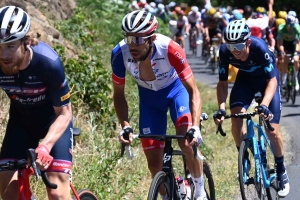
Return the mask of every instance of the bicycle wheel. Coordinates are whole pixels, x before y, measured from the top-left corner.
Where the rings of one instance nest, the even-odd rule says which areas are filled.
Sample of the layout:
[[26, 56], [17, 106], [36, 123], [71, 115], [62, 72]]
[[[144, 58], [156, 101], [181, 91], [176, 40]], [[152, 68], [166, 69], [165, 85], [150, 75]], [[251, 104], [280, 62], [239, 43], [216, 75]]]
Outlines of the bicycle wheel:
[[[252, 144], [250, 140], [243, 140], [241, 144], [239, 152], [238, 161], [238, 168], [240, 189], [241, 195], [243, 200], [262, 199], [260, 200], [267, 199], [267, 191], [265, 187], [264, 189], [261, 172], [260, 170], [260, 177], [259, 181], [256, 181], [256, 169], [251, 169], [251, 165], [249, 161], [252, 161], [253, 166], [255, 164], [255, 160], [252, 152], [251, 149], [253, 149]], [[248, 155], [248, 160], [245, 157], [246, 152], [248, 152], [249, 156]]]
[[151, 184], [148, 194], [148, 200], [154, 200], [161, 199], [160, 194], [159, 196], [160, 185], [164, 185], [165, 189], [166, 192], [169, 199], [171, 199], [172, 194], [171, 196], [170, 183], [169, 179], [164, 171], [159, 171], [155, 176], [152, 181]]
[[205, 160], [203, 163], [203, 171], [204, 181], [204, 185], [208, 200], [215, 200], [215, 191], [214, 182], [211, 170], [207, 162]]
[[196, 41], [197, 43], [197, 38], [195, 37], [197, 37], [196, 33], [193, 33], [192, 43], [192, 47], [193, 55], [197, 55], [197, 44]]
[[290, 95], [292, 103], [293, 104], [295, 104], [296, 96], [296, 91], [295, 87], [296, 83], [296, 78], [294, 72], [294, 70], [291, 70], [290, 74], [291, 80], [290, 79], [291, 84], [290, 91]]
[[[87, 189], [82, 189], [78, 191], [77, 194], [79, 196], [80, 200], [98, 200], [98, 199], [95, 194], [94, 194], [90, 191]], [[73, 197], [73, 200], [76, 200], [76, 197]]]
[[[203, 171], [204, 187], [208, 200], [215, 200], [215, 191], [214, 182], [211, 170], [207, 162], [205, 161], [203, 161]], [[185, 161], [185, 157], [182, 151], [174, 150], [173, 153], [173, 155], [177, 155], [182, 156], [184, 169], [185, 173], [185, 177], [190, 185], [191, 189], [191, 199], [194, 199], [195, 186], [194, 186], [190, 173], [186, 167]]]

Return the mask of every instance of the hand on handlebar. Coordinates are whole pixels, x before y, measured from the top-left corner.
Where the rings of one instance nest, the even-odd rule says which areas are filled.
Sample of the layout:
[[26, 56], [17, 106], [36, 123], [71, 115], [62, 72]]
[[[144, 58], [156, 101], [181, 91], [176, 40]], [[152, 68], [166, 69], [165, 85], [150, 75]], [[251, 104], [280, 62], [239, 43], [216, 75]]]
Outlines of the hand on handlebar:
[[[187, 136], [191, 137], [190, 136], [192, 135], [192, 139], [193, 137], [192, 141], [189, 141], [189, 146], [193, 146], [195, 144], [196, 146], [200, 146], [202, 144], [203, 140], [200, 130], [201, 129], [197, 126], [192, 126], [188, 132], [187, 131]], [[189, 139], [190, 139], [190, 138], [186, 138]]]
[[129, 126], [125, 126], [121, 132], [120, 131], [119, 138], [120, 142], [124, 143], [126, 146], [131, 144], [131, 143], [133, 140], [133, 129]]
[[47, 169], [49, 167], [53, 160], [53, 157], [49, 154], [50, 152], [46, 146], [41, 144], [35, 149], [35, 152], [37, 155], [36, 163], [38, 168], [43, 171]]
[[213, 116], [214, 120], [216, 125], [222, 124], [225, 118], [224, 118], [226, 115], [226, 111], [223, 109], [219, 109]]
[[261, 115], [259, 116], [266, 118], [264, 119], [270, 121], [272, 120], [274, 116], [273, 114], [266, 105], [262, 104], [260, 106], [256, 106], [255, 109], [255, 111], [259, 114]]

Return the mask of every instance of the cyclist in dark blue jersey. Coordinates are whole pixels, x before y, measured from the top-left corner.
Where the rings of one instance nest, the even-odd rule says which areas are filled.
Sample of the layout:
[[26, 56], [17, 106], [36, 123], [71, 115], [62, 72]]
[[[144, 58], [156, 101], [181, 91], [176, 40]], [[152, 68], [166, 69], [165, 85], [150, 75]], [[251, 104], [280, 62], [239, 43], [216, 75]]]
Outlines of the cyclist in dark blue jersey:
[[[40, 42], [27, 35], [30, 28], [30, 17], [24, 10], [19, 7], [13, 6], [0, 7], [0, 86], [5, 92], [10, 99], [9, 118], [0, 154], [0, 162], [9, 160], [26, 159], [26, 149], [35, 147], [37, 155], [37, 166], [42, 170], [46, 170], [50, 181], [58, 185], [58, 189], [47, 189], [49, 199], [71, 199], [69, 188], [69, 179], [71, 174], [72, 162], [72, 113], [70, 101], [70, 94], [62, 63], [60, 58], [54, 50], [44, 43]], [[18, 199], [17, 184], [17, 173], [12, 171], [0, 171], [0, 198], [5, 200]]]
[[[248, 109], [253, 99], [255, 93], [260, 92], [264, 95], [260, 105], [263, 109], [264, 117], [270, 121], [275, 130], [273, 131], [266, 130], [269, 138], [274, 149], [275, 161], [277, 165], [277, 170], [279, 186], [278, 196], [285, 197], [289, 192], [290, 186], [288, 176], [284, 166], [283, 145], [281, 134], [279, 132], [279, 126], [281, 111], [281, 106], [279, 88], [279, 80], [275, 57], [263, 40], [259, 38], [251, 36], [251, 32], [249, 27], [244, 20], [236, 20], [229, 23], [225, 30], [224, 40], [227, 42], [221, 46], [219, 54], [220, 58], [219, 65], [219, 81], [217, 87], [217, 94], [219, 110], [216, 114], [220, 119], [216, 119], [217, 124], [223, 122], [224, 118], [219, 116], [226, 116], [225, 108], [226, 100], [228, 93], [228, 71], [229, 63], [239, 69], [236, 80], [230, 95], [230, 110], [232, 114], [244, 112]], [[243, 137], [246, 132], [242, 119], [235, 118], [231, 118], [232, 122], [232, 133], [238, 150]]]

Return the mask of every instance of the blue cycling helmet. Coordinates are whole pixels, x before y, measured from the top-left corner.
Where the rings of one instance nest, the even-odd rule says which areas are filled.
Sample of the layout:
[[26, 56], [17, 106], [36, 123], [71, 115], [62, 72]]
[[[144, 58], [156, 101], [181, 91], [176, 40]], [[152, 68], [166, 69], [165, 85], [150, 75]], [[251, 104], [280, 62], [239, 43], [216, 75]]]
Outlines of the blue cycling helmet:
[[296, 18], [292, 15], [287, 15], [286, 20], [286, 24], [293, 25], [295, 24], [296, 20]]
[[228, 24], [225, 30], [224, 38], [227, 43], [242, 43], [248, 40], [251, 35], [251, 31], [249, 27], [246, 23], [245, 20], [234, 20]]

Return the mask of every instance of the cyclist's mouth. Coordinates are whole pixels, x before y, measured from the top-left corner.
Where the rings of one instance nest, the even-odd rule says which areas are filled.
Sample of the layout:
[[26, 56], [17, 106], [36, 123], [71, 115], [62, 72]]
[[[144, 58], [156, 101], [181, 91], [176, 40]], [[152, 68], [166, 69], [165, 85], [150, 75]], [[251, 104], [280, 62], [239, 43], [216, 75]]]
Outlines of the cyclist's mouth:
[[139, 52], [131, 52], [131, 55], [135, 58], [139, 56]]

